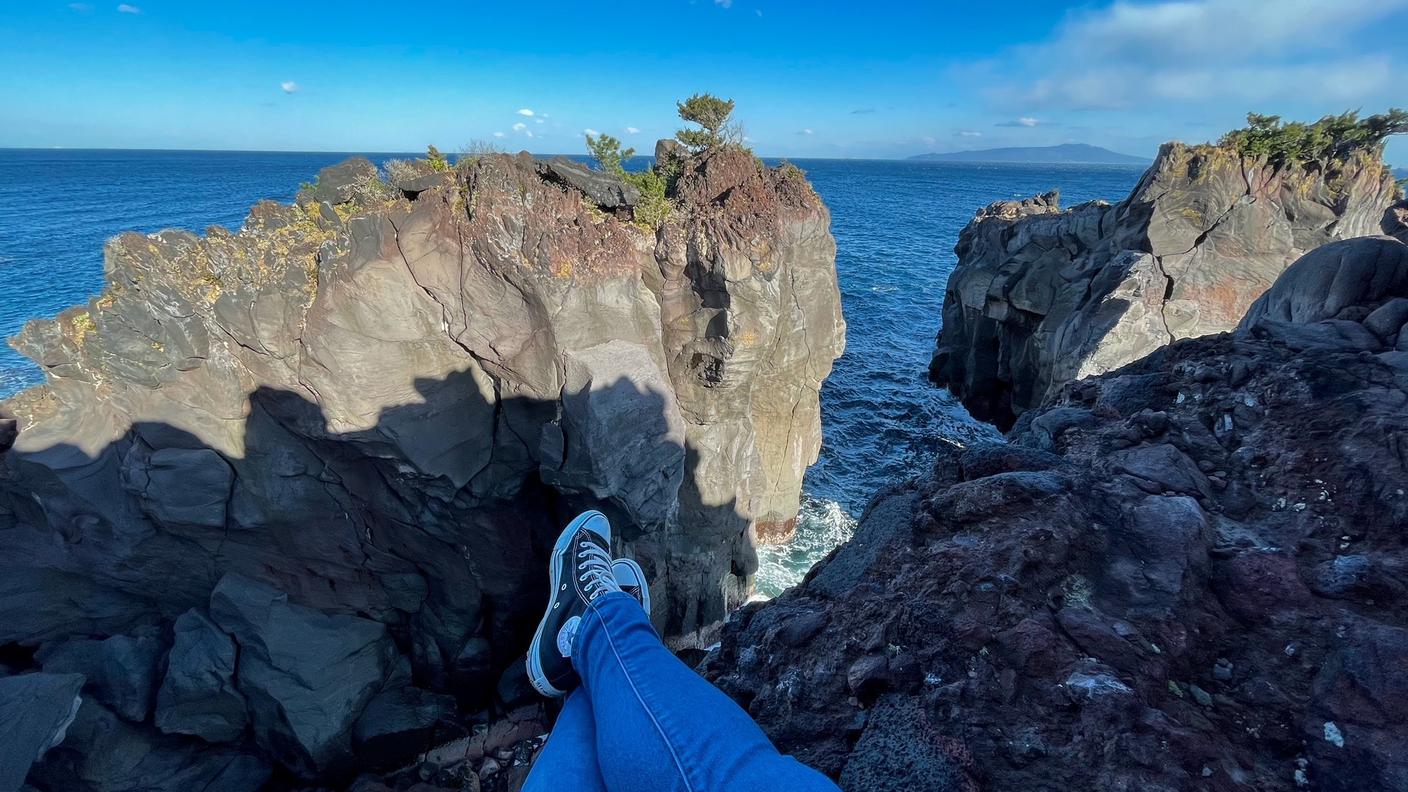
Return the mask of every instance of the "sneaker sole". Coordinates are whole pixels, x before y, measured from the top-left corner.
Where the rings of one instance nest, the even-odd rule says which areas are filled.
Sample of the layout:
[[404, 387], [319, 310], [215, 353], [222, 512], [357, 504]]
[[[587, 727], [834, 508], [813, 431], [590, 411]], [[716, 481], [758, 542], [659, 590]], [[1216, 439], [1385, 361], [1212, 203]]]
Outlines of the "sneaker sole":
[[[550, 613], [551, 603], [557, 598], [560, 581], [559, 571], [562, 557], [570, 548], [572, 538], [580, 527], [589, 519], [595, 516], [600, 516], [598, 512], [587, 511], [572, 520], [563, 530], [556, 541], [550, 560], [550, 584], [548, 606]], [[551, 685], [542, 669], [539, 652], [543, 635], [543, 628], [548, 616], [546, 611], [535, 632], [527, 658], [527, 667], [530, 684], [543, 696], [554, 698], [565, 696], [568, 691], [562, 691]]]

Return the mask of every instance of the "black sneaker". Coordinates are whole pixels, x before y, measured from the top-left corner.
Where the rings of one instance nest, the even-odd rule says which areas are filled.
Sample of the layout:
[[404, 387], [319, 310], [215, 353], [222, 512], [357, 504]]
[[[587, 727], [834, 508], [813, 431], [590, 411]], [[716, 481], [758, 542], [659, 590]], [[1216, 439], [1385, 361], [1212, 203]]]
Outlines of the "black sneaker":
[[650, 597], [647, 583], [643, 570], [637, 562], [628, 558], [620, 558], [613, 562], [612, 571], [622, 591], [636, 599], [648, 616], [651, 612]]
[[527, 669], [530, 682], [537, 691], [546, 697], [562, 697], [581, 681], [572, 666], [571, 657], [575, 637], [588, 604], [603, 594], [621, 590], [612, 572], [612, 559], [610, 555], [611, 526], [603, 514], [589, 510], [575, 518], [559, 536], [550, 559], [550, 599], [544, 615], [539, 624], [527, 657]]

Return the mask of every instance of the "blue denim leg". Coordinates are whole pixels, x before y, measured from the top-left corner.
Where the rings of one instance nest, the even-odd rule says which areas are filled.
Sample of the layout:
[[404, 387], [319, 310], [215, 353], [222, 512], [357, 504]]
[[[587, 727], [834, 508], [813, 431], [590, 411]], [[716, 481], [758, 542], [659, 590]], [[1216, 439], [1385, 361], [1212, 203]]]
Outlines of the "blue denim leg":
[[546, 743], [536, 760], [521, 792], [608, 792], [600, 772], [596, 754], [595, 730], [591, 702], [585, 689], [579, 688], [569, 695]]
[[828, 778], [777, 751], [752, 719], [729, 698], [678, 660], [661, 642], [638, 603], [624, 593], [610, 593], [592, 603], [576, 639], [572, 660], [590, 697], [601, 774], [610, 792], [840, 792]]

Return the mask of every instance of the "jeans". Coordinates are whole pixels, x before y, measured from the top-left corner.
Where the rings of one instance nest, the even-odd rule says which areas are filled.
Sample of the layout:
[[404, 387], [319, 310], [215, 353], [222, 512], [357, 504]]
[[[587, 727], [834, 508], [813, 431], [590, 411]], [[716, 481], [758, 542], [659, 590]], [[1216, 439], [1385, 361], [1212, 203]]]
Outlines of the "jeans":
[[723, 693], [693, 672], [664, 647], [637, 601], [620, 592], [603, 595], [590, 605], [576, 638], [572, 660], [583, 684], [571, 693], [523, 788], [523, 792], [785, 792], [840, 792], [834, 783], [818, 772], [777, 751], [750, 717]]

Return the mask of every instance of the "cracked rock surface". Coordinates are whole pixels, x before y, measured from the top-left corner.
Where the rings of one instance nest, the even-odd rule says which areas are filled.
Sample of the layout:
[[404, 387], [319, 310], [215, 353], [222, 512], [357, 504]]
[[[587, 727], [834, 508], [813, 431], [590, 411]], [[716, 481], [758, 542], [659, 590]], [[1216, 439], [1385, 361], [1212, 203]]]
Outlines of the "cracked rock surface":
[[[500, 154], [390, 187], [359, 157], [329, 168], [290, 205], [257, 203], [242, 229], [119, 235], [106, 247], [106, 288], [92, 303], [28, 325], [12, 343], [45, 369], [46, 382], [0, 407], [0, 675], [34, 673], [51, 657], [91, 670], [70, 737], [37, 765], [31, 781], [43, 789], [254, 789], [263, 781], [344, 783], [360, 768], [401, 766], [417, 749], [463, 737], [481, 713], [523, 700], [522, 655], [544, 602], [544, 562], [560, 525], [585, 507], [605, 510], [616, 529], [618, 553], [635, 557], [649, 571], [658, 628], [679, 647], [710, 642], [727, 610], [746, 599], [756, 567], [754, 537], [796, 517], [802, 474], [820, 449], [818, 390], [845, 342], [827, 210], [799, 172], [768, 169], [747, 152], [725, 149], [687, 158], [671, 191], [673, 214], [657, 229], [633, 222], [630, 189], [602, 174]], [[119, 768], [97, 753], [110, 745], [148, 760]]]
[[1255, 303], [1236, 331], [1175, 342], [1115, 371], [1065, 385], [1047, 405], [1023, 413], [1005, 443], [948, 448], [930, 469], [880, 494], [868, 507], [853, 538], [815, 568], [803, 584], [769, 603], [748, 606], [731, 619], [703, 670], [753, 715], [780, 747], [838, 779], [845, 792], [879, 789], [970, 790], [1397, 790], [1408, 786], [1408, 331], [1408, 245], [1379, 235], [1331, 243], [1301, 258]]
[[949, 279], [930, 376], [950, 389], [975, 416], [1007, 428], [1020, 413], [1044, 403], [1068, 381], [1114, 370], [1174, 340], [1230, 330], [1287, 266], [1307, 251], [1337, 239], [1392, 232], [1386, 211], [1399, 192], [1379, 149], [1361, 151], [1344, 160], [1316, 166], [1278, 166], [1219, 146], [1167, 143], [1129, 196], [1119, 203], [1092, 202], [1062, 211], [1056, 192], [1021, 201], [1001, 201], [982, 209], [961, 233], [956, 248], [959, 263]]

